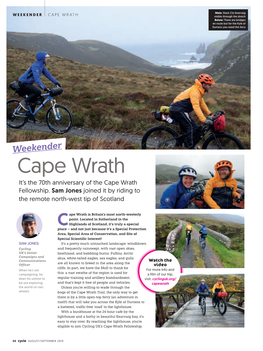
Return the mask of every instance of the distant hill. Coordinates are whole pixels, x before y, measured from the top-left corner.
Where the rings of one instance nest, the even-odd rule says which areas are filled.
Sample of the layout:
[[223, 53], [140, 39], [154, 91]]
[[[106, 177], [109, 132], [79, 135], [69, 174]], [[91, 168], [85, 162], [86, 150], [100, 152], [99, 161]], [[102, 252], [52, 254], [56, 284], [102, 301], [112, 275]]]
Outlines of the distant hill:
[[206, 73], [210, 74], [214, 78], [216, 83], [220, 83], [233, 84], [241, 86], [245, 86], [249, 87], [250, 85], [250, 32], [249, 32], [232, 40], [225, 45], [218, 54], [214, 56], [211, 67], [210, 65], [206, 70]]
[[[179, 181], [179, 178], [178, 173], [181, 167], [174, 166], [165, 164], [160, 164], [156, 166], [156, 184], [171, 182], [172, 183]], [[199, 181], [206, 178], [209, 178], [209, 176], [205, 176], [200, 174], [198, 174], [197, 181], [199, 180]]]
[[213, 57], [218, 54], [221, 49], [233, 39], [234, 39], [244, 34], [248, 33], [249, 30], [250, 33], [250, 22], [249, 20], [248, 26], [248, 31], [235, 31], [231, 31], [226, 39], [222, 40], [218, 40], [208, 45], [206, 50], [205, 55], [201, 60], [200, 58], [200, 62], [207, 63], [212, 63]]
[[82, 40], [71, 42], [67, 41], [64, 37], [52, 34], [25, 33], [11, 32], [7, 32], [7, 45], [23, 49], [34, 51], [47, 51], [49, 54], [77, 61], [83, 63], [127, 70], [135, 72], [148, 73], [158, 75], [162, 75], [174, 77], [184, 76], [185, 74], [184, 70], [165, 66], [157, 66], [141, 58], [115, 46], [100, 41], [90, 40]]
[[222, 223], [231, 222], [239, 224], [244, 224], [244, 217], [239, 215], [225, 214], [201, 214], [197, 213], [199, 214], [188, 214], [172, 215], [168, 215], [173, 218], [185, 220], [187, 221], [187, 220], [193, 223], [201, 219], [205, 220], [214, 221], [218, 221]]

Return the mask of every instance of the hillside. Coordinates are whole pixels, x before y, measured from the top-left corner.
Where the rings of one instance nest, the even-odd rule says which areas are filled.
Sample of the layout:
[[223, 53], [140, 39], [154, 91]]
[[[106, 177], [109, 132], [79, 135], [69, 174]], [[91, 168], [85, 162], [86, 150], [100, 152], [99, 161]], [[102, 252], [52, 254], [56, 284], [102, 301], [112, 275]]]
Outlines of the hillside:
[[230, 42], [231, 40], [236, 38], [244, 34], [248, 33], [249, 30], [250, 33], [250, 27], [251, 23], [249, 20], [249, 22], [248, 31], [235, 31], [231, 31], [226, 39], [222, 40], [218, 40], [208, 45], [206, 50], [205, 55], [201, 60], [200, 58], [200, 62], [207, 63], [212, 63], [213, 57], [218, 54], [220, 50], [222, 50], [224, 46]]
[[232, 40], [228, 43], [227, 43], [219, 53], [213, 57], [212, 65], [207, 68], [206, 71], [208, 74], [212, 75], [216, 82], [217, 83], [235, 84], [250, 87], [250, 32], [247, 33]]
[[179, 69], [155, 65], [139, 57], [117, 47], [103, 42], [92, 40], [85, 40], [70, 42], [60, 36], [52, 34], [25, 33], [11, 32], [7, 32], [7, 45], [23, 49], [37, 51], [47, 51], [50, 55], [54, 55], [73, 60], [83, 63], [114, 68], [118, 68], [137, 72], [148, 73], [160, 75], [173, 76], [175, 77], [184, 75], [184, 71]]
[[[165, 183], [173, 183], [179, 181], [179, 178], [178, 173], [180, 169], [180, 167], [164, 164], [159, 164], [157, 165], [156, 166], [156, 184]], [[209, 175], [205, 176], [200, 174], [198, 174], [196, 181], [199, 181], [203, 179], [211, 177]]]
[[[153, 74], [138, 73], [124, 70], [86, 64], [56, 56], [51, 56], [48, 61], [47, 67], [51, 74], [58, 79], [64, 90], [63, 94], [57, 98], [58, 103], [62, 103], [72, 111], [74, 120], [74, 127], [106, 132], [130, 133], [141, 137], [148, 129], [162, 123], [156, 121], [150, 112], [158, 109], [163, 105], [170, 105], [176, 95], [188, 88], [194, 83], [194, 79], [188, 79], [158, 76]], [[242, 141], [246, 148], [250, 148], [250, 89], [246, 87], [241, 87], [230, 85], [216, 84], [204, 98], [211, 111], [226, 110], [226, 131], [235, 135]], [[7, 46], [7, 99], [17, 96], [9, 87], [9, 83], [19, 78], [35, 60], [35, 51], [31, 51]], [[18, 141], [18, 130], [8, 130], [8, 141]], [[39, 120], [45, 121], [46, 107], [36, 116]], [[49, 87], [53, 86], [43, 75], [42, 82]], [[73, 145], [72, 148], [87, 148], [87, 144], [82, 142], [80, 146]], [[54, 136], [47, 133], [46, 138]], [[28, 137], [34, 138], [32, 132]], [[197, 119], [193, 114], [193, 118], [199, 123]]]

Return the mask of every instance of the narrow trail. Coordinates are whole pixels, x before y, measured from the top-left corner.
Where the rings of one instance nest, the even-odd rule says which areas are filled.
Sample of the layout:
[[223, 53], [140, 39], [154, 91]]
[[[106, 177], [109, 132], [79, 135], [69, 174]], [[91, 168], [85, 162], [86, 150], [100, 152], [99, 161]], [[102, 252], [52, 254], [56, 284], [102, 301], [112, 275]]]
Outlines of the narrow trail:
[[[224, 267], [217, 255], [214, 252], [208, 243], [206, 241], [206, 246], [203, 250], [199, 244], [199, 231], [193, 227], [193, 231], [191, 234], [191, 240], [189, 246], [185, 246], [184, 251], [183, 249], [182, 257], [180, 261], [180, 266], [183, 268], [224, 268]], [[182, 221], [183, 225], [187, 226], [187, 222]], [[183, 230], [183, 234], [185, 237], [185, 233]]]
[[[82, 128], [72, 127], [69, 132], [61, 135], [61, 137], [66, 137], [66, 135], [72, 136], [76, 136], [84, 138], [90, 138], [101, 139], [109, 141], [112, 141], [120, 139], [125, 141], [139, 145], [141, 145], [142, 135], [138, 135], [126, 133], [120, 133], [109, 131], [98, 131], [94, 129], [88, 129]], [[54, 136], [58, 135], [52, 132], [45, 123], [33, 124], [35, 123], [28, 122], [22, 127], [17, 130], [25, 130], [43, 132], [53, 134]], [[16, 130], [11, 128], [10, 128], [12, 130]]]

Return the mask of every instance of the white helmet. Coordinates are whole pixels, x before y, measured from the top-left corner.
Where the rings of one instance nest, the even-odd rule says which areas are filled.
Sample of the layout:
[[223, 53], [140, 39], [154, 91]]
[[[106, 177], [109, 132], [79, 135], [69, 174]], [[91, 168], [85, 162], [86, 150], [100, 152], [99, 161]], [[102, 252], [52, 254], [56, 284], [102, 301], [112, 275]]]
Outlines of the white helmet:
[[185, 175], [191, 176], [195, 179], [197, 178], [197, 174], [196, 170], [191, 167], [192, 166], [185, 165], [184, 167], [183, 165], [178, 174], [180, 178]]

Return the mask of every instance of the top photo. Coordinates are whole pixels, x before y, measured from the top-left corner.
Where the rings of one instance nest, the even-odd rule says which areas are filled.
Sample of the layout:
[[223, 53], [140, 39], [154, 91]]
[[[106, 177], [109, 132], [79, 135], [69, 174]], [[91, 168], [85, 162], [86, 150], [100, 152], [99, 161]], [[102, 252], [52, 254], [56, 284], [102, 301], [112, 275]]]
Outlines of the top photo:
[[6, 143], [61, 138], [66, 138], [66, 149], [112, 149], [127, 150], [160, 149], [164, 150], [185, 149], [251, 149], [250, 91], [251, 55], [250, 36], [251, 20], [249, 7], [192, 7], [176, 6], [172, 7], [130, 6], [89, 7], [9, 6], [7, 10], [7, 79], [6, 86], [7, 110]]

